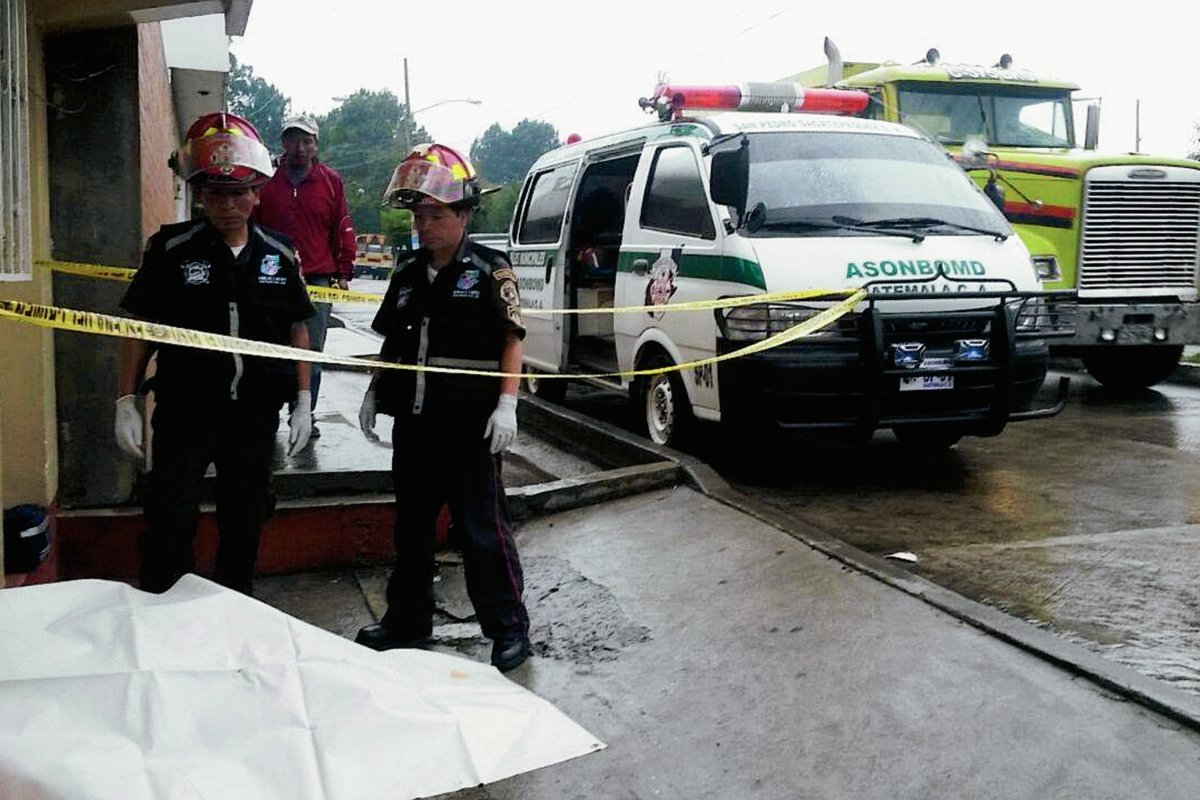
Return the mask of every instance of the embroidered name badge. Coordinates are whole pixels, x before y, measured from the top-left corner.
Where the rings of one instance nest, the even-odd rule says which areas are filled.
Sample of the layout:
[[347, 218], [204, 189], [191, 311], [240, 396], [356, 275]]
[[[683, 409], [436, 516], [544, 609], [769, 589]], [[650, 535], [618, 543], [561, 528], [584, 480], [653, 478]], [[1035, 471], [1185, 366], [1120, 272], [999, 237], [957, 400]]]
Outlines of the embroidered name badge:
[[286, 283], [286, 276], [280, 275], [281, 265], [280, 256], [277, 254], [265, 254], [260, 264], [259, 284], [265, 284], [280, 285]]
[[480, 292], [477, 287], [480, 280], [480, 270], [465, 270], [459, 278], [455, 290], [452, 295], [455, 298], [480, 298]]
[[188, 261], [181, 264], [185, 282], [188, 285], [205, 285], [210, 283], [211, 266], [208, 262], [202, 261]]

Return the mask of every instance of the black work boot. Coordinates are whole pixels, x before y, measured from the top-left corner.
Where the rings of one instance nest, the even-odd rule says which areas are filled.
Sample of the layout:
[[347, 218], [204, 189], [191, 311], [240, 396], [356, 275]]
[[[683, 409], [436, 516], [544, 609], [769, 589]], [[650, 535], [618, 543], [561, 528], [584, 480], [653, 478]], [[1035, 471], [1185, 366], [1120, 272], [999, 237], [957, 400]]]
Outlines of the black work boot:
[[363, 627], [356, 636], [355, 642], [378, 651], [393, 649], [421, 647], [429, 642], [432, 632], [432, 626], [420, 630], [409, 628], [395, 627], [382, 620], [381, 622]]
[[505, 636], [494, 641], [491, 657], [491, 663], [501, 672], [508, 672], [523, 664], [531, 653], [531, 645], [527, 636], [522, 633]]

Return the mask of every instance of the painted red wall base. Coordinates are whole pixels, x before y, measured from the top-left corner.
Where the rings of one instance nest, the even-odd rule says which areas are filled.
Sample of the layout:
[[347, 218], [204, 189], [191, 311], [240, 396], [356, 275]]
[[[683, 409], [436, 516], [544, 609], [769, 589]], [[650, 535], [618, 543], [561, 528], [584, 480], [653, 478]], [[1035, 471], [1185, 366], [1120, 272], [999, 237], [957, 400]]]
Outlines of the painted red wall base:
[[[385, 497], [332, 499], [318, 502], [282, 503], [264, 527], [258, 562], [259, 575], [383, 564], [393, 558], [392, 536], [395, 501]], [[137, 538], [144, 525], [140, 508], [65, 511], [56, 518], [58, 556], [57, 579], [97, 578], [132, 581], [136, 578], [138, 566]], [[197, 573], [211, 575], [217, 539], [214, 508], [206, 505], [203, 509], [196, 544]], [[439, 531], [439, 544], [444, 543], [444, 524]]]

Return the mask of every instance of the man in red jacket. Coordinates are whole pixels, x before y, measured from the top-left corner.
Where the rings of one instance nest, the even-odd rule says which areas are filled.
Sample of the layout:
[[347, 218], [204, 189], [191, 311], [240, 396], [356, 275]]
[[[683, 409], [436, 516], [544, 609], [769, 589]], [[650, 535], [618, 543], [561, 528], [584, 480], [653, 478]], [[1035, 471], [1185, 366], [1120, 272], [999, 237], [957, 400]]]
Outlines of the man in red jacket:
[[[353, 276], [356, 245], [355, 233], [349, 214], [341, 176], [317, 159], [318, 125], [312, 117], [301, 115], [284, 120], [281, 139], [284, 152], [273, 178], [262, 190], [261, 199], [253, 218], [262, 225], [290, 236], [298, 256], [305, 282], [309, 285], [346, 289]], [[331, 307], [330, 303], [315, 303], [317, 313], [308, 320], [310, 345], [313, 350], [324, 351]], [[315, 410], [320, 384], [321, 366], [312, 363], [311, 402]], [[320, 434], [314, 424], [311, 439]]]

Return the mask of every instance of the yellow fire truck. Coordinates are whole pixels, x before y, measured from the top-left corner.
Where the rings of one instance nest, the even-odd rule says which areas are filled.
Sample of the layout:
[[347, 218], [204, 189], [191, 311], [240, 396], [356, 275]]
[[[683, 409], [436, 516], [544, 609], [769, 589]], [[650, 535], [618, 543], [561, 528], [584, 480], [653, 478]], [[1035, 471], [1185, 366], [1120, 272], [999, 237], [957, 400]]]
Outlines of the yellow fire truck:
[[356, 235], [355, 276], [382, 279], [386, 279], [390, 277], [394, 264], [394, 260], [390, 249], [387, 245], [385, 235], [376, 233], [365, 233]]
[[1197, 301], [1200, 248], [1200, 162], [1126, 153], [1098, 153], [1099, 105], [1089, 106], [1083, 143], [1076, 138], [1072, 83], [1047, 79], [1015, 65], [1007, 54], [991, 67], [944, 63], [935, 49], [915, 64], [843, 62], [835, 44], [826, 39], [826, 64], [790, 78], [805, 86], [862, 90], [871, 97], [863, 116], [905, 123], [946, 147], [1002, 210], [1031, 252], [1046, 290], [1073, 290], [1075, 297], [1064, 309], [1062, 336], [1050, 340], [1052, 354], [1081, 357], [1090, 374], [1105, 385], [1125, 389], [1152, 386], [1173, 372], [1185, 345], [1200, 343], [1200, 305]]

